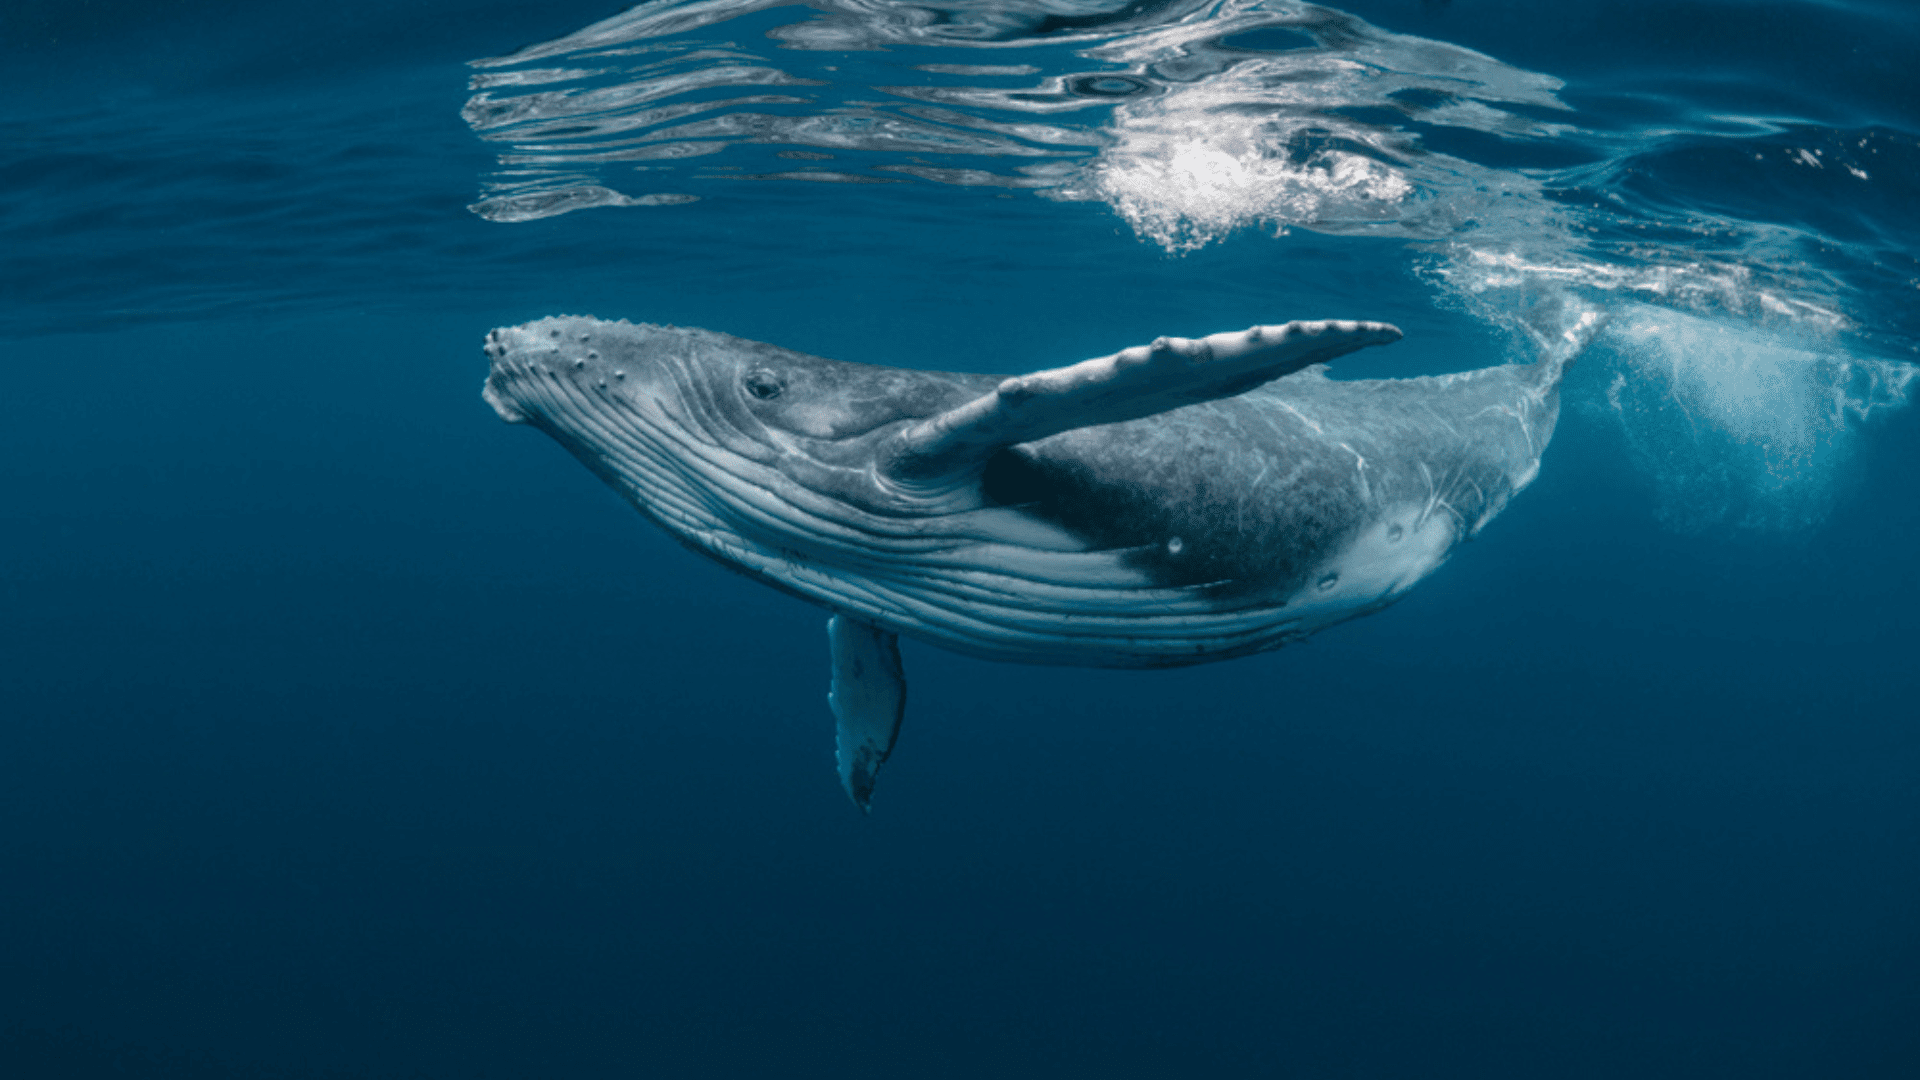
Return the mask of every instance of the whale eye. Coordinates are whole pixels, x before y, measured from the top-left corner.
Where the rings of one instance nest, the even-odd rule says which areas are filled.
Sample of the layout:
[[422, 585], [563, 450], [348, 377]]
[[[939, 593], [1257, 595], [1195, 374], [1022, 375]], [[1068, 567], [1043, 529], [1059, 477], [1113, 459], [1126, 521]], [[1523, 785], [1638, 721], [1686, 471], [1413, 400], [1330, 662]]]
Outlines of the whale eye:
[[746, 374], [743, 380], [746, 390], [757, 399], [768, 400], [778, 397], [784, 391], [784, 382], [774, 373], [765, 369], [754, 369]]

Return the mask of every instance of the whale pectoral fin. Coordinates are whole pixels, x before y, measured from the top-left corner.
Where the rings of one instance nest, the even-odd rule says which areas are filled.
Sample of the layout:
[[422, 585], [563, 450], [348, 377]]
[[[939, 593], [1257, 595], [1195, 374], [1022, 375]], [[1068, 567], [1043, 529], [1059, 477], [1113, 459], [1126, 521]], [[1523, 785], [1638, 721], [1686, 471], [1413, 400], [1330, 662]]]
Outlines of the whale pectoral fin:
[[1166, 338], [1065, 367], [1009, 378], [990, 393], [907, 428], [887, 469], [898, 478], [939, 476], [982, 463], [999, 448], [1044, 438], [1070, 429], [1142, 418], [1186, 405], [1236, 395], [1267, 382], [1364, 347], [1399, 340], [1402, 332], [1387, 323], [1346, 321], [1292, 322], [1193, 339]]
[[906, 689], [896, 634], [860, 620], [837, 614], [828, 621], [832, 674], [829, 702], [836, 718], [836, 761], [843, 788], [863, 813], [869, 811], [871, 794], [876, 774], [893, 749], [904, 710]]

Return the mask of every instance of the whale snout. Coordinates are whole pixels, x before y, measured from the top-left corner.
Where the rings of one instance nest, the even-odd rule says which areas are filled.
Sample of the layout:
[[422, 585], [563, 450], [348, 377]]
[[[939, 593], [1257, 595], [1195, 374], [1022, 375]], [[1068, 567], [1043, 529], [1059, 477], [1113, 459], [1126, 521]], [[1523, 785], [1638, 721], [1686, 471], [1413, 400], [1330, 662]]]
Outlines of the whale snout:
[[492, 329], [483, 344], [491, 365], [482, 396], [503, 420], [512, 423], [528, 422], [531, 411], [550, 412], [561, 402], [578, 403], [627, 383], [630, 365], [602, 352], [606, 342], [596, 343], [596, 338], [610, 337], [618, 325], [586, 317], [560, 315], [521, 325]]

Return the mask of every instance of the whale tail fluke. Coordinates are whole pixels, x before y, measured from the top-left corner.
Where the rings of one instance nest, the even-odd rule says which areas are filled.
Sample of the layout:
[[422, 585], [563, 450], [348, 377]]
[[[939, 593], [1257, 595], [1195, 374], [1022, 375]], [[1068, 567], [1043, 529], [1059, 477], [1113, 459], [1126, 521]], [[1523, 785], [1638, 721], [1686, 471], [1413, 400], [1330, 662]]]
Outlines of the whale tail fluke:
[[1537, 308], [1521, 318], [1518, 325], [1539, 351], [1535, 365], [1539, 384], [1544, 388], [1556, 389], [1564, 377], [1566, 368], [1582, 355], [1606, 324], [1606, 315], [1602, 310], [1579, 303], [1568, 297], [1561, 297], [1551, 304]]

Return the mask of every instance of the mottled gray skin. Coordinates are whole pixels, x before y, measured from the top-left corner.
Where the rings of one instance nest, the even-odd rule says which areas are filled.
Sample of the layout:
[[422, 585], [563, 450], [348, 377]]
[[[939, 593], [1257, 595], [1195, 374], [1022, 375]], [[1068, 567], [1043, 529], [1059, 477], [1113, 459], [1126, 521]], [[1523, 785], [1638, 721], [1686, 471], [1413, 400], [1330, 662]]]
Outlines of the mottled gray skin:
[[[1555, 401], [1529, 398], [1541, 370], [1518, 364], [1442, 378], [1335, 382], [1313, 368], [1229, 399], [1199, 404], [1149, 419], [1077, 430], [1005, 451], [988, 466], [983, 486], [991, 499], [1026, 503], [1031, 513], [1063, 524], [1099, 547], [1128, 549], [1130, 561], [1166, 585], [1201, 586], [1225, 600], [1239, 595], [1296, 592], [1385, 505], [1416, 504], [1423, 515], [1447, 515], [1460, 539], [1469, 538], [1530, 478], [1554, 423]], [[1178, 553], [1159, 540], [1182, 537]]]
[[1266, 650], [1391, 603], [1475, 533], [1534, 477], [1556, 420], [1563, 359], [1411, 380], [1334, 381], [1312, 367], [1239, 394], [1125, 422], [1086, 427], [1003, 449], [958, 474], [924, 477], [901, 463], [903, 431], [994, 390], [1002, 377], [852, 365], [706, 331], [562, 317], [493, 332], [487, 398], [505, 418], [544, 429], [681, 542], [773, 586], [878, 626], [990, 659], [1119, 667], [1172, 666]]

